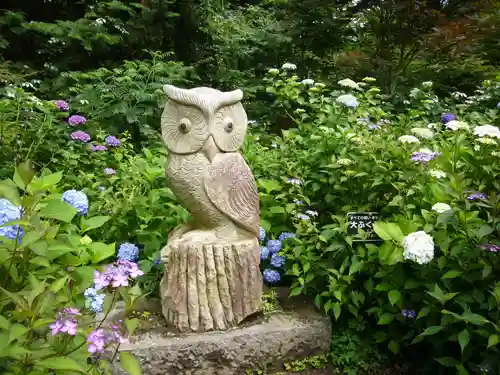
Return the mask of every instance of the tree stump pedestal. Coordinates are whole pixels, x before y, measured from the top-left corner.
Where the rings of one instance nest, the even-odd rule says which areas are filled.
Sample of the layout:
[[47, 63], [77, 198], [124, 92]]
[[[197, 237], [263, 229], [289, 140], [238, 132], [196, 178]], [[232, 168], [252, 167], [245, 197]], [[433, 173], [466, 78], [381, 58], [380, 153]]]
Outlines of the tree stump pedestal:
[[260, 262], [260, 248], [257, 240], [247, 240], [233, 243], [189, 243], [174, 241], [166, 247], [165, 272], [160, 286], [163, 314], [168, 324], [181, 332], [202, 332], [214, 330], [224, 330], [236, 326], [249, 316], [260, 311], [262, 307], [262, 276], [259, 268]]

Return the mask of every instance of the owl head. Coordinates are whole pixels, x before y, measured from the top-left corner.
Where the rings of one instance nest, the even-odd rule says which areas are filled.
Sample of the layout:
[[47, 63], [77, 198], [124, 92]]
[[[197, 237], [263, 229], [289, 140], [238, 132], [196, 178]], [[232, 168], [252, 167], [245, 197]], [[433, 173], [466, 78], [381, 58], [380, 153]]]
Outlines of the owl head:
[[228, 92], [223, 92], [213, 89], [204, 87], [187, 90], [178, 88], [171, 85], [165, 85], [164, 90], [168, 98], [162, 116], [161, 122], [162, 136], [169, 151], [176, 154], [192, 154], [208, 147], [212, 148], [212, 152], [235, 152], [242, 146], [247, 129], [247, 115], [241, 103], [244, 93], [240, 90]]

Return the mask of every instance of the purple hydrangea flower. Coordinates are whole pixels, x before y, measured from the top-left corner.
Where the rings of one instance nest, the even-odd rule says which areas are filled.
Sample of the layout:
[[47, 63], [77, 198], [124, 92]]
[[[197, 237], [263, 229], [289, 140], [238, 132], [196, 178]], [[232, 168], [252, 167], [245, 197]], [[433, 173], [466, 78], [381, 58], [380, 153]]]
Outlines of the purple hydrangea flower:
[[127, 242], [120, 245], [118, 252], [117, 258], [121, 260], [127, 260], [133, 262], [137, 261], [139, 258], [139, 249], [136, 245]]
[[295, 199], [294, 202], [295, 204], [300, 205], [304, 204], [304, 201]]
[[116, 170], [115, 170], [111, 168], [105, 168], [104, 171], [105, 174], [110, 175], [114, 175], [116, 174]]
[[105, 190], [105, 187], [104, 186], [100, 186], [99, 185], [98, 190], [103, 191]]
[[307, 215], [299, 213], [298, 215], [297, 213], [297, 218], [301, 219], [302, 220], [310, 220], [310, 217]]
[[444, 124], [448, 123], [450, 121], [455, 120], [458, 118], [453, 113], [447, 112], [441, 116], [441, 122]]
[[278, 238], [279, 241], [284, 241], [286, 239], [291, 238], [295, 238], [296, 236], [296, 234], [294, 233], [288, 232], [284, 232], [280, 234]]
[[107, 147], [103, 145], [92, 145], [92, 151], [107, 151]]
[[263, 277], [266, 282], [270, 284], [274, 284], [280, 281], [281, 277], [279, 272], [275, 270], [269, 269], [267, 269], [263, 271]]
[[63, 112], [67, 112], [69, 109], [69, 105], [66, 101], [62, 100], [56, 100], [55, 103], [56, 108], [61, 111]]
[[280, 240], [269, 240], [266, 247], [269, 249], [270, 254], [274, 254], [280, 251], [282, 246], [282, 244]]
[[415, 162], [423, 164], [423, 163], [427, 163], [434, 159], [438, 154], [437, 152], [423, 152], [417, 151], [412, 153], [410, 159]]
[[85, 142], [85, 143], [90, 141], [90, 136], [86, 133], [82, 131], [76, 131], [72, 133], [71, 134], [71, 138], [78, 141]]
[[500, 245], [492, 244], [481, 244], [483, 245], [478, 245], [478, 247], [485, 251], [492, 252], [497, 253], [495, 252], [500, 252]]
[[407, 309], [403, 309], [401, 313], [403, 317], [408, 317], [406, 318], [414, 319], [416, 316], [416, 312], [413, 310]]
[[88, 344], [88, 352], [94, 354], [102, 354], [107, 346], [114, 344], [122, 344], [128, 342], [120, 333], [120, 327], [116, 324], [109, 324], [108, 329], [99, 328], [90, 333], [86, 340]]
[[260, 256], [261, 260], [265, 260], [269, 258], [270, 252], [268, 248], [263, 246], [261, 246], [260, 249]]
[[77, 328], [77, 323], [76, 316], [81, 315], [79, 310], [75, 308], [67, 308], [62, 311], [58, 313], [58, 319], [52, 324], [48, 326], [52, 331], [51, 333], [53, 337], [59, 333], [67, 333], [67, 334], [75, 337]]
[[73, 126], [82, 125], [86, 123], [87, 121], [87, 120], [84, 116], [78, 115], [73, 115], [68, 118], [68, 123]]
[[285, 264], [285, 258], [282, 256], [275, 254], [273, 254], [271, 258], [270, 263], [273, 267], [280, 268]]
[[466, 198], [469, 200], [486, 199], [488, 199], [488, 195], [484, 193], [479, 192], [471, 194]]
[[372, 123], [371, 122], [368, 126], [368, 129], [375, 130], [377, 130], [381, 128], [380, 125]]
[[106, 137], [105, 140], [106, 145], [113, 147], [119, 147], [121, 144], [120, 140], [114, 136], [113, 136], [110, 135]]
[[260, 227], [259, 232], [259, 238], [260, 242], [263, 242], [266, 238], [266, 232], [264, 228], [262, 227]]
[[122, 286], [129, 286], [129, 278], [133, 279], [144, 274], [138, 267], [136, 263], [127, 260], [121, 259], [113, 264], [108, 266], [103, 272], [95, 271], [94, 276], [95, 289], [100, 290], [110, 286], [114, 288]]
[[155, 259], [153, 263], [153, 264], [157, 266], [160, 265], [161, 265], [162, 262], [160, 257], [159, 257]]
[[91, 332], [87, 338], [87, 343], [89, 343], [88, 350], [91, 353], [96, 354], [103, 353], [106, 344], [105, 339], [105, 334], [104, 329], [100, 328], [96, 330], [92, 332]]

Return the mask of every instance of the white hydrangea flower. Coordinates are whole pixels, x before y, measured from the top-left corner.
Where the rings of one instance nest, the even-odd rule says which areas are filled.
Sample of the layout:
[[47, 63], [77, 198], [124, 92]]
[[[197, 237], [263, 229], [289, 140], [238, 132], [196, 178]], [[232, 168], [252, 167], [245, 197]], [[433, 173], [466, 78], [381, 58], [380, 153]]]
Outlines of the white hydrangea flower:
[[341, 95], [335, 100], [339, 103], [352, 108], [356, 108], [359, 104], [356, 98], [352, 95], [348, 94], [343, 94], [345, 95]]
[[474, 151], [479, 152], [481, 148], [480, 145], [476, 145], [478, 144], [474, 145], [474, 148], [473, 146]]
[[433, 86], [433, 82], [431, 81], [426, 81], [422, 83], [422, 86], [425, 88], [429, 88]]
[[476, 141], [482, 143], [482, 144], [497, 145], [497, 143], [494, 139], [485, 137], [479, 137], [481, 138], [477, 138]]
[[403, 254], [404, 259], [413, 261], [419, 264], [425, 264], [430, 262], [434, 257], [434, 242], [432, 237], [423, 231], [417, 231], [406, 236], [403, 241], [403, 245], [404, 249]]
[[475, 127], [474, 132], [475, 135], [479, 137], [483, 137], [500, 138], [500, 130], [498, 127], [491, 125], [487, 125], [479, 126]]
[[409, 135], [404, 135], [400, 137], [399, 136], [398, 140], [403, 143], [414, 143], [418, 144], [421, 142], [415, 136]]
[[448, 204], [440, 202], [438, 202], [432, 206], [432, 210], [438, 213], [443, 213], [451, 210], [451, 206], [448, 205]]
[[95, 20], [95, 23], [98, 25], [102, 25], [106, 23], [106, 19], [102, 18], [99, 18]]
[[469, 125], [465, 122], [457, 120], [451, 120], [445, 124], [446, 128], [447, 128], [454, 131], [461, 129], [467, 130], [469, 129]]
[[352, 160], [351, 160], [347, 158], [340, 158], [342, 159], [338, 159], [337, 162], [339, 165], [343, 165], [344, 166], [352, 164]]
[[417, 128], [412, 128], [411, 131], [412, 133], [421, 138], [428, 139], [432, 139], [434, 135], [434, 134], [431, 129], [423, 128], [415, 127]]
[[418, 152], [431, 155], [435, 155], [437, 153], [427, 148], [422, 148], [418, 150]]
[[429, 170], [429, 174], [433, 177], [439, 179], [444, 178], [446, 177], [446, 173], [443, 171], [436, 169], [431, 169], [433, 170]]
[[297, 69], [297, 66], [295, 64], [289, 63], [284, 63], [281, 68], [284, 70], [288, 70], [293, 71]]
[[455, 99], [459, 100], [461, 99], [465, 99], [467, 98], [467, 94], [460, 92], [456, 91], [452, 93], [452, 95]]
[[314, 80], [312, 79], [305, 79], [300, 82], [304, 85], [312, 85], [310, 86], [314, 85]]
[[279, 70], [275, 68], [272, 68], [268, 70], [268, 73], [274, 75], [280, 74], [279, 73], [280, 71]]
[[418, 88], [414, 88], [410, 91], [409, 95], [410, 97], [414, 98], [422, 91]]
[[441, 124], [435, 123], [429, 123], [427, 126], [428, 129], [436, 129], [441, 126], [439, 125]]
[[356, 82], [352, 80], [347, 78], [348, 79], [343, 79], [338, 81], [338, 84], [342, 86], [347, 87], [354, 89], [360, 89], [360, 87]]

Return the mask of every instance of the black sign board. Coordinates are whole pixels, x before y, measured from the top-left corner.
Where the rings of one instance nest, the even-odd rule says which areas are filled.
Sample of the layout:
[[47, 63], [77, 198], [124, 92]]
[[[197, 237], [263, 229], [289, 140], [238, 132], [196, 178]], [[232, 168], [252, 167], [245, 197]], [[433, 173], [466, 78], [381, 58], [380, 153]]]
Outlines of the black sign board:
[[355, 236], [360, 235], [363, 230], [366, 234], [366, 239], [354, 239], [353, 241], [371, 242], [380, 241], [380, 238], [376, 234], [373, 229], [373, 225], [376, 221], [380, 219], [380, 214], [377, 212], [351, 212], [347, 213], [348, 225], [348, 234]]

